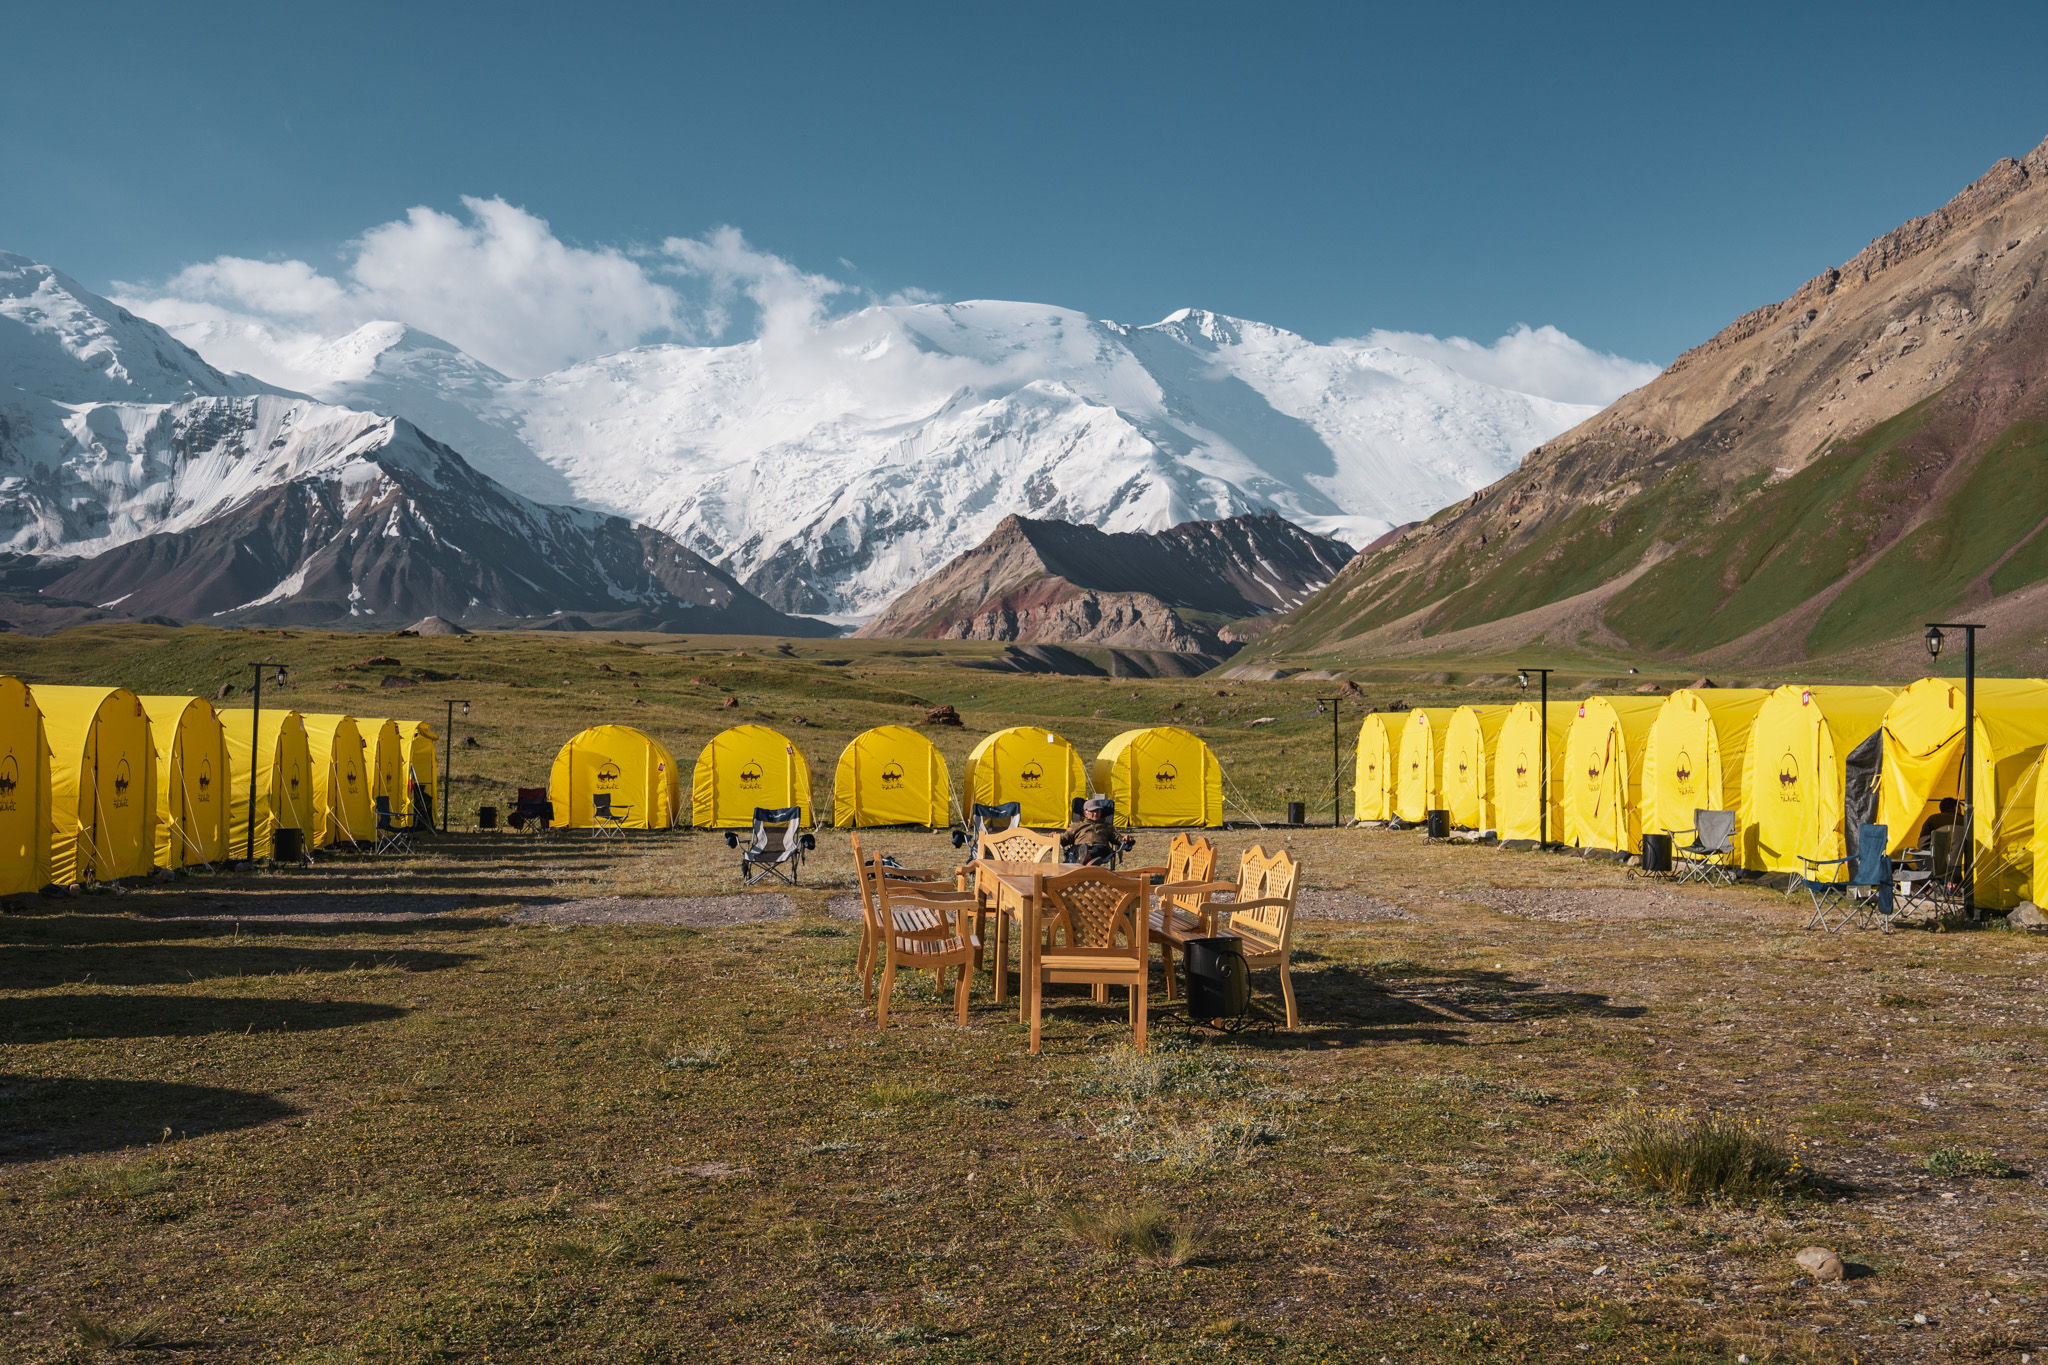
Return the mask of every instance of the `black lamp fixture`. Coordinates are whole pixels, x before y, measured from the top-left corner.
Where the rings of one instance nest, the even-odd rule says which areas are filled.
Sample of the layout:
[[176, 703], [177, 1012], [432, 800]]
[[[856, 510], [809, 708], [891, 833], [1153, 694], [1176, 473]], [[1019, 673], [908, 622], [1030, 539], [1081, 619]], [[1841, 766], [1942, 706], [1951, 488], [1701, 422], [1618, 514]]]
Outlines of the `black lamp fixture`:
[[466, 699], [448, 699], [447, 704], [446, 738], [444, 742], [446, 754], [441, 778], [443, 791], [443, 811], [442, 832], [449, 830], [449, 812], [452, 793], [452, 764], [454, 708], [459, 704], [463, 716], [468, 717], [471, 703]]
[[257, 804], [258, 775], [259, 771], [261, 690], [264, 682], [263, 669], [275, 669], [273, 684], [281, 688], [288, 683], [287, 665], [268, 661], [249, 663], [254, 675], [250, 752], [250, 784], [245, 849], [245, 858], [253, 863]]
[[1539, 847], [1548, 847], [1548, 811], [1550, 800], [1548, 781], [1548, 752], [1549, 738], [1547, 712], [1548, 679], [1553, 669], [1523, 667], [1518, 670], [1518, 682], [1523, 689], [1528, 688], [1532, 672], [1540, 676], [1539, 791]]
[[1930, 657], [1938, 660], [1945, 638], [1942, 631], [1938, 626], [1930, 625], [1925, 634], [1924, 638]]
[[1961, 775], [1959, 781], [1963, 819], [1961, 823], [1962, 851], [1960, 862], [1962, 909], [1966, 917], [1975, 919], [1973, 872], [1976, 813], [1974, 799], [1974, 724], [1975, 635], [1984, 626], [1976, 623], [1929, 623], [1923, 639], [1931, 658], [1938, 660], [1945, 641], [1944, 629], [1965, 632], [1965, 710]]
[[1332, 828], [1341, 827], [1341, 794], [1342, 772], [1340, 713], [1343, 698], [1341, 694], [1337, 696], [1317, 698], [1317, 712], [1321, 713], [1327, 703], [1332, 722], [1333, 805]]

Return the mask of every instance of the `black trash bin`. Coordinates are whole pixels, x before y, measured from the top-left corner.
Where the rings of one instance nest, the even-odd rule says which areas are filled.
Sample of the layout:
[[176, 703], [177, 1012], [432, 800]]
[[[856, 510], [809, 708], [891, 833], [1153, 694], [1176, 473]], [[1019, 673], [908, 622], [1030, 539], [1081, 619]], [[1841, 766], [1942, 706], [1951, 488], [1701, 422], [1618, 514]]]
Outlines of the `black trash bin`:
[[497, 828], [497, 807], [490, 805], [479, 806], [478, 815], [478, 829], [483, 830], [489, 830]]
[[1236, 1019], [1247, 1013], [1249, 1006], [1248, 968], [1237, 939], [1217, 937], [1192, 940], [1186, 946], [1187, 983], [1186, 1006], [1190, 1020]]
[[1427, 837], [1431, 839], [1447, 839], [1450, 834], [1450, 812], [1446, 810], [1430, 810], [1425, 813]]
[[273, 859], [278, 862], [295, 863], [303, 862], [305, 853], [304, 831], [296, 828], [277, 828], [273, 834]]
[[1673, 840], [1670, 834], [1646, 833], [1641, 838], [1641, 854], [1642, 868], [1645, 872], [1669, 874], [1673, 869]]
[[1305, 803], [1299, 801], [1287, 802], [1286, 809], [1286, 824], [1293, 826], [1300, 826], [1305, 824]]

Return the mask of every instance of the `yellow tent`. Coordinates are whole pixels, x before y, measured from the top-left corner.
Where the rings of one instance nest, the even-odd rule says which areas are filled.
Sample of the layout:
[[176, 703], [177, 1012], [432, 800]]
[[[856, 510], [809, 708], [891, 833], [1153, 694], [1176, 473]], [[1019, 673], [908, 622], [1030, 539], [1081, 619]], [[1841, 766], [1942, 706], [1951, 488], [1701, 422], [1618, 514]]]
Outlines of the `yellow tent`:
[[273, 833], [278, 829], [311, 830], [314, 819], [314, 783], [304, 722], [297, 711], [265, 708], [261, 713], [252, 748], [252, 719], [245, 719], [240, 710], [220, 714], [230, 765], [230, 854], [234, 857], [252, 857], [250, 807], [253, 767], [255, 810], [253, 834], [253, 857], [273, 856]]
[[[1545, 835], [1544, 807], [1539, 790], [1546, 770], [1543, 752], [1543, 710], [1536, 702], [1520, 702], [1509, 708], [1492, 748], [1492, 779], [1499, 837], [1504, 840], [1538, 840]], [[1577, 707], [1562, 700], [1548, 708], [1548, 807], [1547, 834], [1552, 843], [1565, 841], [1570, 833], [1564, 803], [1566, 780], [1566, 745]]]
[[1454, 710], [1449, 708], [1428, 708], [1409, 711], [1399, 736], [1394, 795], [1394, 810], [1399, 819], [1410, 823], [1422, 821], [1429, 809], [1444, 809], [1443, 778], [1443, 754], [1445, 741]]
[[733, 727], [714, 737], [700, 753], [693, 772], [691, 824], [706, 828], [750, 828], [754, 809], [799, 808], [802, 825], [814, 824], [810, 771], [803, 755], [792, 742], [775, 730], [756, 724]]
[[1354, 819], [1370, 821], [1383, 821], [1393, 818], [1395, 761], [1401, 727], [1406, 720], [1406, 713], [1376, 712], [1367, 715], [1360, 727], [1355, 764]]
[[373, 813], [376, 797], [386, 797], [390, 810], [396, 815], [405, 809], [406, 778], [403, 747], [397, 722], [389, 719], [356, 718], [357, 729], [366, 746], [365, 761], [369, 776]]
[[396, 722], [398, 741], [398, 758], [403, 774], [400, 791], [403, 799], [393, 802], [393, 812], [412, 815], [412, 792], [416, 787], [422, 796], [424, 809], [419, 813], [424, 823], [431, 827], [438, 827], [439, 817], [435, 802], [438, 791], [437, 734], [428, 722], [418, 721]]
[[[1978, 905], [2007, 910], [2032, 892], [2035, 769], [2048, 738], [2048, 681], [1980, 678], [1975, 686], [1975, 723], [1972, 745], [1973, 898]], [[1878, 807], [1874, 823], [1886, 824], [1892, 854], [1917, 844], [1923, 824], [1938, 813], [1942, 797], [1963, 798], [1961, 774], [1964, 688], [1960, 681], [1922, 678], [1897, 696], [1884, 718]]]
[[227, 790], [230, 768], [222, 725], [210, 701], [182, 696], [145, 696], [140, 699], [150, 720], [155, 753], [157, 827], [154, 856], [157, 866], [176, 867], [220, 862], [230, 857], [229, 794]]
[[665, 745], [636, 728], [608, 724], [589, 728], [572, 737], [558, 752], [547, 786], [556, 828], [592, 828], [595, 795], [611, 796], [615, 807], [625, 807], [623, 827], [634, 829], [665, 829], [675, 825], [679, 808], [680, 778], [674, 758]]
[[[1088, 778], [1079, 755], [1062, 737], [1038, 727], [1018, 725], [984, 737], [969, 754], [965, 803], [993, 805], [1015, 800], [1020, 803], [1022, 823], [1027, 826], [1065, 828], [1071, 821], [1072, 800], [1089, 795]], [[963, 815], [971, 825], [971, 810], [963, 809]]]
[[1639, 804], [1643, 761], [1649, 730], [1664, 702], [1659, 697], [1590, 697], [1578, 706], [1567, 740], [1565, 802], [1571, 841], [1584, 848], [1634, 852], [1640, 833]]
[[1206, 742], [1184, 729], [1170, 726], [1131, 730], [1114, 737], [1093, 761], [1093, 787], [1114, 802], [1114, 824], [1119, 827], [1217, 827], [1223, 823], [1222, 779], [1219, 764]]
[[1646, 834], [1693, 830], [1696, 810], [1739, 811], [1745, 756], [1751, 725], [1770, 692], [1765, 689], [1678, 689], [1665, 700], [1651, 727], [1643, 758], [1640, 827]]
[[137, 696], [126, 689], [45, 686], [34, 690], [50, 755], [51, 824], [50, 875], [60, 885], [148, 874], [153, 865], [156, 836], [156, 759], [148, 716]]
[[1454, 826], [1477, 830], [1498, 829], [1495, 752], [1498, 735], [1508, 718], [1510, 707], [1500, 705], [1475, 707], [1467, 705], [1454, 711], [1444, 743], [1442, 784], [1444, 805]]
[[1851, 750], [1878, 731], [1897, 690], [1883, 687], [1808, 687], [1792, 683], [1770, 692], [1753, 721], [1744, 756], [1739, 826], [1742, 866], [1753, 870], [1796, 873], [1802, 870], [1801, 856], [1830, 860], [1844, 856], [1843, 830], [1845, 762]]
[[844, 829], [892, 825], [920, 825], [940, 829], [951, 822], [952, 798], [949, 773], [944, 759], [926, 736], [906, 726], [886, 725], [864, 731], [845, 747], [838, 762], [834, 788], [834, 824]]
[[316, 848], [338, 843], [375, 843], [376, 829], [370, 762], [373, 758], [354, 718], [335, 714], [304, 714], [314, 793], [314, 820], [312, 842]]
[[0, 896], [34, 892], [49, 883], [50, 764], [41, 718], [33, 692], [13, 676], [0, 675]]

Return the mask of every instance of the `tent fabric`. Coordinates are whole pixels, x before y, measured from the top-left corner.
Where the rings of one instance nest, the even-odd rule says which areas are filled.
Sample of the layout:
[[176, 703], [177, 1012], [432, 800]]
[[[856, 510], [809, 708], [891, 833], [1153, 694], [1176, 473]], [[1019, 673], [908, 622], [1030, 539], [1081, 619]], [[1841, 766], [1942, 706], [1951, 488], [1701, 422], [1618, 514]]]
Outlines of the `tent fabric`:
[[1650, 728], [1664, 704], [1662, 697], [1595, 697], [1580, 702], [1567, 738], [1565, 799], [1570, 841], [1583, 848], [1631, 852], [1638, 844], [1643, 763]]
[[1114, 801], [1114, 825], [1121, 828], [1177, 828], [1218, 827], [1224, 822], [1221, 768], [1210, 747], [1196, 735], [1178, 727], [1164, 726], [1129, 730], [1111, 739], [1092, 763], [1094, 789]]
[[374, 817], [375, 797], [386, 797], [390, 810], [396, 814], [403, 811], [406, 785], [404, 754], [397, 723], [391, 719], [357, 717], [356, 722], [358, 732], [365, 744], [365, 763], [369, 775], [371, 802]]
[[316, 848], [341, 843], [375, 843], [376, 823], [368, 747], [353, 717], [333, 714], [311, 714], [302, 716], [306, 729], [313, 784], [314, 820], [312, 842]]
[[1883, 732], [1880, 728], [1847, 754], [1844, 764], [1845, 775], [1843, 831], [1846, 855], [1855, 858], [1859, 852], [1859, 832], [1862, 826], [1876, 823], [1883, 748]]
[[254, 800], [253, 857], [273, 857], [273, 835], [278, 828], [308, 830], [314, 825], [313, 772], [303, 718], [295, 710], [266, 708], [259, 713], [236, 710], [219, 714], [230, 762], [229, 841], [231, 857], [250, 857], [252, 768], [254, 772]]
[[1014, 800], [1020, 803], [1025, 827], [1064, 828], [1071, 822], [1072, 801], [1089, 795], [1089, 780], [1080, 756], [1067, 741], [1050, 731], [1029, 725], [1004, 729], [982, 739], [969, 754], [963, 801], [970, 804], [994, 805]]
[[1444, 805], [1454, 826], [1477, 830], [1497, 828], [1494, 757], [1499, 734], [1510, 713], [1508, 705], [1473, 706], [1460, 706], [1453, 714], [1444, 743], [1442, 780]]
[[803, 825], [815, 825], [810, 772], [806, 758], [792, 741], [770, 727], [743, 724], [723, 731], [702, 748], [694, 768], [691, 793], [691, 824], [703, 828], [752, 828], [754, 809], [799, 808]]
[[[398, 759], [404, 775], [401, 788], [402, 800], [395, 800], [392, 807], [395, 812], [409, 817], [416, 814], [430, 827], [438, 822], [435, 803], [438, 793], [437, 733], [427, 721], [402, 721], [396, 723], [398, 735]], [[416, 785], [424, 799], [425, 810], [415, 813], [412, 808], [411, 794]]]
[[[1976, 684], [1971, 784], [1973, 869], [1973, 896], [1978, 905], [2009, 910], [2032, 892], [2035, 768], [2048, 737], [2048, 683], [2035, 679], [1979, 679]], [[1962, 760], [1965, 690], [1961, 680], [1930, 678], [1914, 682], [1897, 696], [1884, 718], [1877, 822], [1887, 825], [1891, 854], [1916, 845], [1924, 822], [1938, 813], [1941, 797], [1963, 798]]]
[[156, 756], [148, 717], [138, 696], [126, 689], [45, 686], [34, 689], [48, 747], [51, 797], [50, 876], [59, 885], [146, 875], [153, 865], [156, 843]]
[[607, 724], [589, 728], [572, 737], [559, 751], [551, 771], [547, 796], [554, 809], [556, 828], [594, 828], [594, 795], [611, 796], [615, 806], [627, 807], [621, 827], [640, 830], [672, 828], [680, 810], [680, 773], [671, 752], [660, 741], [633, 727]]
[[10, 675], [0, 675], [0, 896], [31, 893], [49, 884], [50, 761], [41, 715], [32, 689]]
[[1753, 720], [1770, 694], [1766, 688], [1684, 688], [1669, 694], [1651, 726], [1643, 757], [1640, 828], [1645, 833], [1668, 833], [1693, 830], [1696, 809], [1739, 811], [1746, 749]]
[[156, 831], [154, 855], [155, 865], [172, 868], [221, 862], [230, 857], [229, 782], [230, 767], [222, 724], [211, 703], [197, 697], [152, 695], [139, 698], [150, 721], [156, 761]]
[[1399, 746], [1396, 764], [1394, 811], [1397, 817], [1406, 822], [1421, 822], [1429, 809], [1444, 809], [1442, 784], [1444, 743], [1455, 710], [1450, 708], [1425, 708], [1409, 711], [1398, 739]]
[[1843, 827], [1845, 764], [1848, 754], [1879, 727], [1898, 690], [1884, 687], [1811, 687], [1792, 683], [1772, 691], [1754, 717], [1744, 758], [1738, 846], [1744, 868], [1769, 872], [1801, 872], [1802, 856], [1820, 860], [1845, 857]]
[[[1543, 794], [1539, 791], [1545, 771], [1543, 709], [1535, 702], [1519, 702], [1510, 708], [1494, 741], [1492, 763], [1494, 802], [1498, 813], [1496, 827], [1502, 840], [1536, 840], [1545, 836]], [[1548, 838], [1554, 842], [1565, 841], [1569, 831], [1564, 803], [1567, 741], [1577, 707], [1562, 700], [1548, 707]]]
[[1375, 712], [1367, 715], [1360, 727], [1355, 760], [1354, 796], [1354, 819], [1366, 821], [1384, 821], [1394, 818], [1394, 777], [1399, 737], [1407, 714], [1400, 712]]
[[846, 745], [838, 761], [834, 786], [834, 824], [842, 829], [911, 824], [941, 829], [952, 822], [952, 795], [949, 772], [943, 756], [925, 735], [907, 726], [887, 725], [868, 729]]

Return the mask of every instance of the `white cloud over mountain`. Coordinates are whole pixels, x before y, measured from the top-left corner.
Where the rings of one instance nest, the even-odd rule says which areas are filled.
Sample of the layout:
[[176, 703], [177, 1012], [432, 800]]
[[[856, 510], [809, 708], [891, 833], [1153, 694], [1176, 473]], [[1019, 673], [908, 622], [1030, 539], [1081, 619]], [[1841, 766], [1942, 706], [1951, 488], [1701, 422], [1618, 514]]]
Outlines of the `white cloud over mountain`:
[[1661, 366], [1595, 351], [1553, 326], [1532, 328], [1522, 323], [1488, 346], [1460, 336], [1441, 338], [1425, 333], [1376, 330], [1359, 339], [1339, 339], [1332, 344], [1380, 347], [1434, 361], [1448, 369], [1484, 383], [1557, 401], [1603, 406], [1661, 373]]

